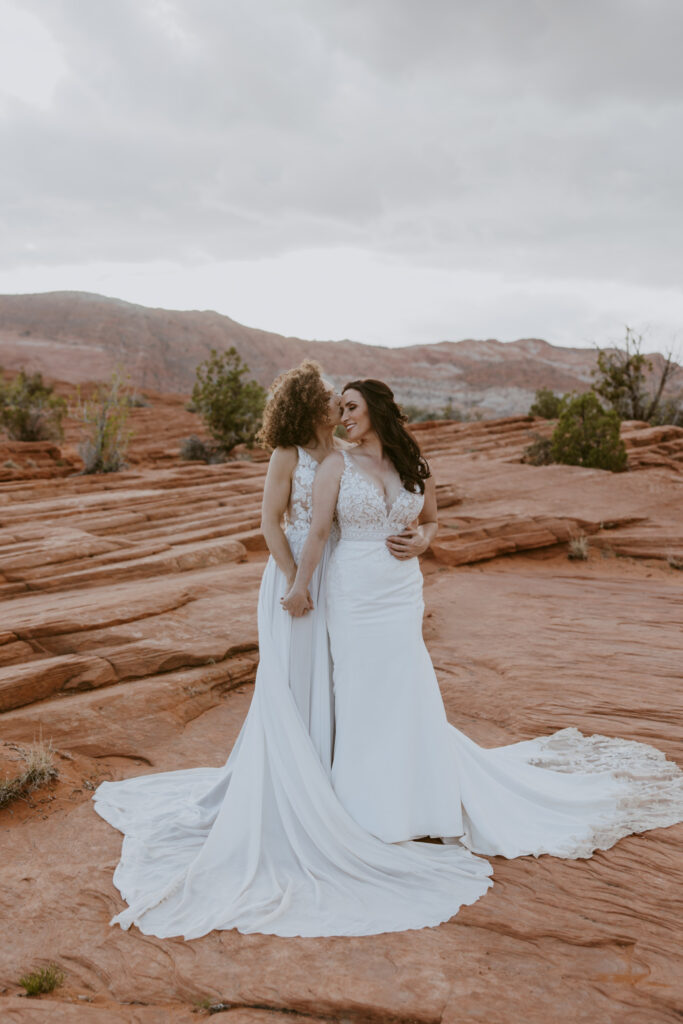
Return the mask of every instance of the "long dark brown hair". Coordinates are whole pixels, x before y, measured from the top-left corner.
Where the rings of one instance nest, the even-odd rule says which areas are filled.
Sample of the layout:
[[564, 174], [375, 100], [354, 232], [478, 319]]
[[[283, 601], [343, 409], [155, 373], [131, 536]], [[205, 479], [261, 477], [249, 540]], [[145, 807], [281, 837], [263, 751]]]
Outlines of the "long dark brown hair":
[[421, 454], [418, 444], [406, 428], [407, 417], [403, 414], [394, 399], [393, 391], [383, 382], [375, 379], [364, 379], [350, 382], [344, 386], [342, 393], [352, 389], [358, 391], [366, 401], [371, 425], [381, 442], [384, 454], [390, 459], [397, 471], [405, 488], [410, 491], [424, 493], [425, 489], [425, 480], [431, 475], [428, 463]]
[[309, 444], [315, 437], [317, 426], [327, 418], [330, 397], [326, 389], [319, 364], [311, 360], [304, 360], [299, 366], [282, 374], [274, 381], [269, 390], [269, 396], [264, 413], [262, 426], [256, 437], [257, 443], [269, 449]]

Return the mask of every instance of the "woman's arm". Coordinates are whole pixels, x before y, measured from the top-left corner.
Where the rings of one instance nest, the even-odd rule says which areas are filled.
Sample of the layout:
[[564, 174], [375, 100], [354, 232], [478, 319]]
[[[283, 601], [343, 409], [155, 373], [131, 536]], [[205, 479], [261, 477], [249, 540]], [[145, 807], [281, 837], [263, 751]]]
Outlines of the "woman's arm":
[[298, 456], [295, 448], [277, 448], [273, 451], [269, 464], [264, 487], [261, 520], [261, 527], [269, 552], [287, 579], [289, 586], [293, 583], [297, 568], [282, 526], [282, 519], [290, 500], [292, 475], [297, 465]]
[[425, 482], [425, 498], [422, 510], [418, 519], [419, 524], [416, 528], [410, 527], [402, 533], [387, 538], [387, 546], [391, 554], [401, 560], [411, 558], [424, 553], [432, 542], [438, 530], [436, 487], [434, 477], [430, 476]]
[[337, 453], [331, 453], [323, 462], [317, 471], [313, 487], [313, 505], [311, 526], [300, 558], [295, 580], [293, 586], [282, 600], [282, 605], [292, 616], [298, 617], [313, 606], [307, 590], [314, 572], [320, 560], [331, 529], [344, 465], [343, 457]]

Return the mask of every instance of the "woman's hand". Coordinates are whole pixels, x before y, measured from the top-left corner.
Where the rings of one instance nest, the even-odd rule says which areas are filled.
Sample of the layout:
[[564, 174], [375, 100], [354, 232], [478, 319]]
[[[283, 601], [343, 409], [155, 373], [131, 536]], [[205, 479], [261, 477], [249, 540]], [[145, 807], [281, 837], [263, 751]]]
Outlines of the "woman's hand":
[[301, 617], [314, 607], [312, 599], [308, 590], [302, 591], [292, 587], [281, 600], [281, 604], [284, 609], [289, 612], [292, 617]]
[[390, 536], [386, 540], [386, 544], [391, 554], [399, 560], [409, 559], [423, 554], [429, 546], [430, 541], [426, 539], [420, 527], [409, 527], [400, 534]]

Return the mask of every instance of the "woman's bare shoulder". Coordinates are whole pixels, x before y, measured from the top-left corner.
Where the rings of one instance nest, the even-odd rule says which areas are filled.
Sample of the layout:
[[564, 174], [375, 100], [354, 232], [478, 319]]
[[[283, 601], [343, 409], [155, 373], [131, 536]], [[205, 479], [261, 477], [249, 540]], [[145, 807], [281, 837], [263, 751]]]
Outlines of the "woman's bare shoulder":
[[273, 450], [270, 458], [270, 462], [274, 467], [283, 469], [295, 466], [298, 460], [298, 449], [294, 446], [278, 447]]
[[344, 467], [344, 459], [341, 450], [336, 450], [329, 453], [322, 461], [317, 473], [323, 480], [330, 480], [341, 477]]
[[296, 447], [277, 447], [272, 452], [268, 466], [268, 479], [284, 479], [292, 476], [298, 461], [298, 452]]
[[356, 446], [356, 445], [342, 438], [336, 437], [333, 440], [334, 445], [336, 450], [340, 452], [345, 450], [348, 451], [353, 450]]

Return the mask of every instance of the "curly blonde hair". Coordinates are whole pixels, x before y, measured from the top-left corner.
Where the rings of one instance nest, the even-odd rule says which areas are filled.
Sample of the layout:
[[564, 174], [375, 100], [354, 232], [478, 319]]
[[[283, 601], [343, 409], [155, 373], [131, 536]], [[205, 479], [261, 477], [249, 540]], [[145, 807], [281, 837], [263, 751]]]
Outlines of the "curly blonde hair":
[[327, 418], [329, 398], [322, 376], [322, 370], [318, 363], [311, 360], [304, 360], [300, 365], [278, 376], [270, 387], [261, 428], [255, 440], [263, 447], [271, 450], [277, 447], [304, 446], [314, 439], [317, 426]]

